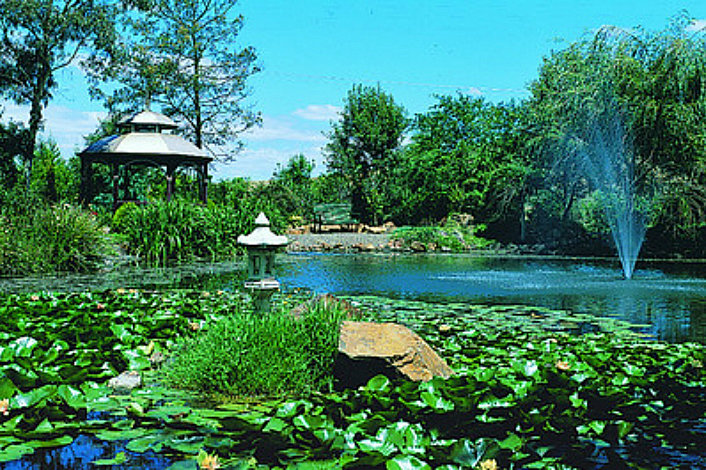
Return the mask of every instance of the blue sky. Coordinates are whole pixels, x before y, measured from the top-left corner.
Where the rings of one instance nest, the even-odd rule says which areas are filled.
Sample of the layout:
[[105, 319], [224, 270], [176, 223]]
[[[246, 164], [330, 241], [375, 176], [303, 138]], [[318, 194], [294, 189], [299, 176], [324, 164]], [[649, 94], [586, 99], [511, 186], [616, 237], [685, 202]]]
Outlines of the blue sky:
[[[327, 141], [324, 135], [342, 107], [344, 97], [353, 84], [378, 84], [412, 115], [426, 111], [435, 101], [434, 95], [460, 92], [478, 95], [494, 102], [527, 97], [527, 84], [536, 77], [542, 58], [606, 24], [629, 28], [641, 26], [649, 30], [662, 30], [671, 18], [683, 9], [698, 21], [706, 20], [706, 2], [659, 0], [625, 1], [613, 0], [576, 1], [366, 0], [240, 0], [236, 9], [246, 17], [240, 43], [256, 47], [263, 71], [251, 78], [251, 103], [263, 114], [263, 126], [243, 136], [247, 146], [233, 164], [215, 166], [213, 173], [216, 179], [242, 175], [256, 180], [269, 178], [278, 163], [284, 163], [293, 155], [301, 153], [314, 160], [319, 172], [325, 169], [321, 150]], [[60, 77], [60, 87], [46, 112], [46, 134], [54, 137], [66, 157], [83, 145], [82, 136], [92, 131], [103, 112], [100, 103], [89, 101], [79, 70], [70, 69]], [[26, 110], [5, 102], [3, 121], [10, 117], [26, 120]]]

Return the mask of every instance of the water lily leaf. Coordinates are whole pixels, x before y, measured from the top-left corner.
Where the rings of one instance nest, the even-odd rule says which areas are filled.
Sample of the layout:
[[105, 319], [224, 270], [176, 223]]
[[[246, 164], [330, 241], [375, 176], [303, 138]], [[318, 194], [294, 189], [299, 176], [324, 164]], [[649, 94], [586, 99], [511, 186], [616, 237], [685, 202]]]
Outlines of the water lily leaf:
[[429, 470], [431, 469], [430, 465], [423, 461], [413, 456], [405, 455], [407, 456], [399, 456], [387, 461], [386, 464], [386, 470]]
[[391, 388], [391, 382], [386, 376], [382, 375], [377, 375], [369, 380], [365, 387], [368, 391], [383, 392], [389, 392]]
[[34, 448], [26, 444], [13, 444], [6, 447], [0, 451], [0, 463], [12, 461], [21, 459], [23, 456], [34, 453]]
[[128, 369], [137, 371], [142, 370], [150, 368], [151, 364], [148, 358], [142, 355], [139, 351], [135, 350], [124, 350], [122, 352], [124, 357], [128, 362]]
[[119, 452], [114, 458], [110, 459], [102, 459], [94, 460], [91, 464], [99, 466], [118, 465], [122, 464], [127, 461], [127, 454], [124, 452]]
[[21, 337], [9, 343], [8, 346], [14, 353], [15, 358], [22, 357], [28, 358], [32, 356], [32, 353], [38, 344], [38, 341], [33, 338], [29, 337]]
[[12, 397], [15, 393], [19, 391], [18, 389], [10, 379], [6, 377], [0, 377], [0, 399], [6, 399]]
[[427, 391], [420, 393], [420, 397], [422, 401], [436, 411], [445, 412], [453, 411], [454, 407], [454, 403], [451, 401], [439, 395], [435, 395]]
[[49, 420], [45, 418], [44, 420], [39, 423], [36, 427], [34, 431], [36, 433], [49, 433], [53, 431], [54, 430], [54, 426], [52, 424]]
[[507, 438], [499, 442], [499, 447], [502, 449], [506, 449], [510, 450], [515, 451], [519, 450], [523, 445], [523, 441], [520, 437], [513, 433], [511, 433]]
[[515, 371], [522, 374], [527, 377], [535, 377], [537, 374], [539, 369], [536, 361], [532, 360], [522, 361], [524, 360], [512, 361], [512, 366]]
[[57, 393], [57, 387], [54, 385], [46, 385], [28, 392], [15, 395], [11, 400], [11, 408], [26, 408], [31, 407], [52, 396]]
[[126, 449], [134, 452], [143, 453], [148, 450], [152, 450], [155, 452], [160, 452], [164, 444], [164, 440], [161, 436], [147, 435], [147, 436], [131, 440], [131, 441], [126, 444]]
[[101, 440], [105, 441], [128, 440], [135, 439], [147, 435], [150, 431], [141, 427], [136, 429], [114, 430], [102, 430], [96, 433], [96, 437]]
[[176, 462], [169, 466], [166, 470], [198, 470], [198, 465], [197, 460], [194, 459], [190, 460], [184, 460]]
[[274, 417], [269, 420], [267, 424], [263, 429], [264, 432], [280, 432], [287, 426], [287, 422], [277, 417]]
[[84, 394], [79, 390], [69, 385], [62, 384], [58, 388], [57, 393], [64, 401], [67, 405], [76, 410], [86, 407], [86, 400]]
[[66, 435], [47, 440], [35, 440], [27, 441], [25, 444], [34, 448], [41, 448], [60, 447], [71, 444], [74, 440], [72, 436]]
[[326, 422], [323, 418], [319, 416], [299, 415], [294, 418], [293, 423], [297, 428], [305, 430], [309, 430], [316, 429], [322, 426]]

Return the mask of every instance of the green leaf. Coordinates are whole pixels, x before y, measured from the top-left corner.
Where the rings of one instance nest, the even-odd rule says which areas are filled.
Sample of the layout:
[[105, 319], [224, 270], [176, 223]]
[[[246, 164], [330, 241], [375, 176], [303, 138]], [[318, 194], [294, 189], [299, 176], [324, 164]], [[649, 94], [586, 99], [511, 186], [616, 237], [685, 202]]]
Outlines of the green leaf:
[[370, 391], [381, 392], [389, 392], [391, 388], [391, 382], [386, 376], [382, 375], [377, 375], [369, 380], [365, 388]]
[[404, 456], [398, 456], [386, 462], [386, 470], [431, 470], [431, 467], [425, 462], [413, 456], [406, 455]]
[[93, 465], [101, 466], [116, 465], [124, 464], [127, 460], [127, 454], [124, 452], [119, 452], [114, 458], [110, 459], [99, 459], [92, 462]]
[[5, 377], [0, 377], [0, 399], [6, 399], [12, 397], [15, 393], [19, 391], [19, 390], [9, 378]]
[[264, 432], [280, 432], [287, 426], [287, 422], [277, 417], [274, 417], [269, 420], [267, 424], [263, 429]]
[[523, 446], [523, 441], [520, 437], [513, 433], [511, 433], [507, 438], [499, 442], [499, 448], [503, 449], [515, 451], [519, 450]]

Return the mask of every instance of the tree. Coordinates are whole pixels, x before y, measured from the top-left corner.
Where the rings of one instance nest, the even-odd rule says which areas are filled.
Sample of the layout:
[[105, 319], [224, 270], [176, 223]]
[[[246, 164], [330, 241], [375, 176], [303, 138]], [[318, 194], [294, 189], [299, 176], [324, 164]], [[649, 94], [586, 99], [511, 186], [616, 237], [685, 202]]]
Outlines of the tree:
[[115, 8], [106, 1], [92, 0], [0, 0], [0, 42], [0, 94], [19, 104], [30, 105], [26, 145], [24, 145], [23, 157], [26, 163], [28, 185], [31, 178], [32, 164], [38, 133], [41, 129], [44, 109], [52, 97], [52, 91], [57, 86], [56, 75], [58, 71], [77, 62], [81, 53], [87, 51], [91, 54], [110, 53], [116, 36], [113, 21]]
[[653, 209], [653, 224], [661, 226], [660, 235], [671, 230], [675, 237], [685, 236], [693, 239], [700, 232], [706, 234], [706, 136], [706, 32], [695, 30], [691, 18], [685, 13], [677, 16], [664, 31], [651, 33], [638, 29], [628, 31], [613, 27], [604, 27], [593, 36], [577, 42], [545, 59], [538, 78], [531, 86], [532, 134], [528, 136], [529, 147], [534, 150], [537, 166], [547, 178], [545, 187], [554, 195], [564, 194], [563, 213], [568, 214], [573, 203], [585, 196], [589, 188], [566, 144], [586, 129], [586, 124], [611, 107], [619, 108], [632, 141], [635, 169], [635, 181], [639, 191], [648, 194], [656, 190], [661, 195]]
[[378, 223], [382, 215], [382, 195], [385, 186], [394, 167], [396, 155], [401, 145], [408, 122], [405, 109], [396, 103], [391, 95], [384, 92], [378, 87], [355, 85], [347, 94], [340, 121], [332, 124], [332, 131], [328, 134], [329, 142], [325, 148], [327, 156], [327, 167], [331, 172], [342, 175], [346, 181], [350, 192], [353, 216], [366, 223]]
[[[250, 47], [237, 48], [238, 36], [243, 24], [243, 17], [233, 15], [236, 0], [154, 0], [145, 15], [126, 15], [125, 22], [128, 31], [118, 59], [95, 72], [91, 77], [95, 85], [93, 91], [106, 99], [111, 112], [136, 111], [151, 103], [159, 105], [162, 111], [182, 124], [182, 130], [200, 148], [206, 148], [215, 155], [227, 158], [235, 155], [242, 143], [234, 140], [241, 133], [259, 122], [261, 116], [244, 103], [250, 92], [246, 84], [247, 79], [259, 70], [254, 49]], [[108, 94], [100, 91], [100, 81], [117, 80], [122, 86]], [[230, 151], [223, 148], [228, 142], [232, 145]]]
[[[512, 103], [493, 105], [480, 98], [460, 94], [456, 96], [437, 96], [438, 101], [425, 113], [416, 115], [412, 127], [411, 142], [401, 155], [395, 173], [395, 181], [390, 189], [393, 194], [391, 204], [397, 223], [436, 223], [453, 212], [471, 213], [476, 221], [484, 224], [500, 222], [517, 213], [522, 199], [527, 164], [522, 151], [522, 107]], [[516, 219], [511, 220], [516, 227]]]

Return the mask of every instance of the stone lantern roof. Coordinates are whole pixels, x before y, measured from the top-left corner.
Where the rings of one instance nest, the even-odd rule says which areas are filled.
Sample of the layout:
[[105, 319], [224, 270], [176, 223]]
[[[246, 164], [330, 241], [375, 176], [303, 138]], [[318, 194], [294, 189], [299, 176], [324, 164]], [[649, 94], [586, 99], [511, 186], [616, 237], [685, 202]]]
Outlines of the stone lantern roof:
[[237, 239], [237, 243], [246, 247], [275, 248], [286, 246], [288, 243], [287, 236], [277, 235], [270, 231], [270, 223], [265, 214], [261, 212], [255, 221], [256, 227], [249, 235], [240, 235]]

